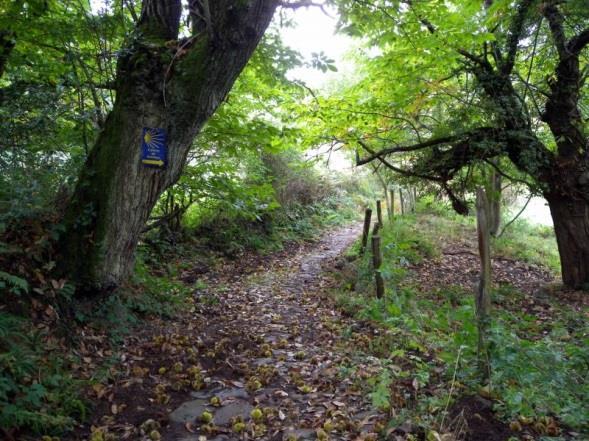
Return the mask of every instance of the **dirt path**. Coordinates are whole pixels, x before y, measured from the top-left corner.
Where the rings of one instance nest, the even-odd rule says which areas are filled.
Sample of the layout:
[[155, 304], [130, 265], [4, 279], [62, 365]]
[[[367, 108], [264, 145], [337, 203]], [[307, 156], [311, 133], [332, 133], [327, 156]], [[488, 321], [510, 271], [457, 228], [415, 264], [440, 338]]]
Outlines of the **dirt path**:
[[[194, 311], [175, 323], [161, 323], [154, 329], [127, 341], [128, 357], [124, 367], [130, 375], [113, 385], [103, 406], [109, 431], [124, 439], [158, 439], [157, 430], [163, 440], [197, 440], [262, 439], [266, 440], [323, 439], [329, 432], [329, 439], [370, 439], [378, 416], [358, 388], [356, 378], [341, 376], [340, 365], [349, 350], [339, 340], [342, 328], [348, 324], [320, 294], [330, 280], [322, 278], [322, 265], [341, 254], [360, 235], [360, 225], [354, 225], [330, 233], [310, 249], [302, 250], [290, 259], [274, 262], [272, 267], [262, 268], [251, 275], [229, 279], [210, 280], [208, 288], [197, 292]], [[94, 425], [106, 422], [104, 417]]]

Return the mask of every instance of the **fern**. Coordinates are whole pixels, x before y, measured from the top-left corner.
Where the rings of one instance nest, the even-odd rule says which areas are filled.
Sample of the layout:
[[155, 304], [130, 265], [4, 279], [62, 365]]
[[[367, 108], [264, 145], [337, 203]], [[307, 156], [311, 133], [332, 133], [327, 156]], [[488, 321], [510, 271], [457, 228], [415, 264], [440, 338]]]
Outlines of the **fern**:
[[12, 294], [19, 295], [28, 293], [29, 289], [29, 285], [26, 280], [0, 270], [0, 290], [4, 289], [8, 289]]

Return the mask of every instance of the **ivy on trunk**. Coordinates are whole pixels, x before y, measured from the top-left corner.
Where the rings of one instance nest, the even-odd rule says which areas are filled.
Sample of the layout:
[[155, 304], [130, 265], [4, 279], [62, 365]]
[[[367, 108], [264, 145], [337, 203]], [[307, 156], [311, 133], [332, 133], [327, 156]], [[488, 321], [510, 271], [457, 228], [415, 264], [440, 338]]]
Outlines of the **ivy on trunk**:
[[[181, 0], [144, 0], [139, 21], [127, 45], [121, 50], [116, 75], [116, 101], [80, 174], [78, 182], [65, 216], [65, 230], [61, 244], [63, 259], [62, 272], [74, 279], [82, 290], [91, 293], [110, 290], [119, 285], [132, 270], [136, 245], [152, 209], [161, 194], [179, 179], [194, 138], [224, 99], [255, 49], [270, 22], [278, 0], [219, 0], [207, 3], [206, 25], [193, 24], [194, 35], [178, 40], [181, 12]], [[141, 141], [143, 127], [163, 128], [167, 132], [168, 146], [167, 168], [161, 169], [144, 167], [141, 162]]]
[[[464, 167], [479, 163], [498, 164], [493, 158], [506, 157], [523, 173], [533, 180], [534, 190], [541, 192], [548, 202], [553, 218], [562, 266], [563, 283], [574, 288], [589, 286], [589, 142], [579, 104], [586, 66], [580, 69], [580, 55], [589, 43], [589, 28], [583, 29], [567, 39], [565, 28], [564, 6], [556, 1], [537, 2], [533, 0], [519, 0], [507, 24], [502, 46], [499, 38], [485, 44], [479, 53], [459, 48], [454, 49], [462, 58], [462, 69], [475, 77], [482, 98], [493, 112], [493, 124], [449, 135], [435, 137], [412, 144], [381, 148], [370, 146], [365, 139], [353, 139], [365, 152], [365, 157], [356, 156], [359, 165], [376, 160], [398, 173], [437, 182], [447, 193], [455, 209], [464, 213], [464, 205], [448, 185]], [[537, 121], [532, 118], [514, 84], [521, 79], [514, 70], [522, 41], [526, 40], [535, 14], [548, 23], [547, 44], [552, 44], [556, 57], [554, 70], [548, 78], [549, 91], [544, 93], [546, 102], [538, 117], [547, 125], [555, 140], [556, 149], [552, 149], [536, 130]], [[390, 161], [390, 154], [421, 154], [409, 167], [398, 167]], [[434, 25], [416, 12], [426, 31], [434, 35], [439, 31]]]

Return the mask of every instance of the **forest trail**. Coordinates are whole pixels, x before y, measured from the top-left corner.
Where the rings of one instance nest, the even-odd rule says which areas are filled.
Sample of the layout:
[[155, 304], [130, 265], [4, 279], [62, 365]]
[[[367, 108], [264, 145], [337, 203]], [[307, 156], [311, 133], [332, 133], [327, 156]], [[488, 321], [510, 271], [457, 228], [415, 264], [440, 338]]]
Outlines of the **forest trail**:
[[[338, 375], [343, 359], [353, 356], [352, 349], [341, 342], [341, 332], [346, 322], [322, 294], [333, 281], [323, 277], [322, 266], [344, 252], [361, 233], [361, 225], [352, 225], [327, 234], [314, 245], [286, 259], [272, 260], [272, 264], [247, 275], [215, 283], [216, 287], [196, 292], [196, 309], [179, 322], [161, 323], [160, 327], [128, 341], [126, 347], [130, 352], [125, 370], [136, 378], [122, 378], [113, 387], [110, 402], [108, 430], [123, 438], [136, 439], [136, 428], [140, 427], [144, 437], [156, 429], [164, 440], [212, 440], [245, 439], [252, 438], [274, 440], [323, 438], [323, 429], [336, 430], [329, 434], [330, 439], [372, 439], [374, 426], [379, 418], [378, 412], [370, 409], [369, 398], [359, 391], [356, 379]], [[363, 360], [364, 370], [371, 372], [370, 360]], [[113, 403], [118, 411], [113, 414]]]
[[[386, 369], [387, 358], [375, 355], [381, 349], [389, 352], [402, 342], [377, 324], [352, 318], [348, 311], [337, 309], [330, 293], [341, 288], [346, 271], [355, 271], [343, 254], [361, 234], [361, 224], [356, 224], [327, 232], [319, 241], [294, 246], [270, 255], [246, 255], [238, 261], [227, 261], [206, 274], [195, 264], [178, 276], [195, 289], [187, 310], [170, 320], [155, 318], [145, 322], [144, 328], [127, 337], [121, 351], [121, 361], [113, 367], [114, 381], [95, 390], [95, 408], [88, 425], [78, 431], [76, 440], [87, 439], [89, 427], [116, 437], [90, 437], [90, 441], [125, 440], [211, 441], [260, 439], [276, 441], [313, 440], [376, 440], [392, 416], [375, 408], [366, 385]], [[435, 298], [440, 288], [461, 287], [467, 296], [477, 278], [479, 265], [472, 244], [462, 240], [450, 240], [441, 250], [441, 254], [410, 266], [407, 282]], [[494, 262], [495, 281], [516, 286], [523, 291], [520, 300], [509, 294], [498, 299], [495, 308], [518, 311], [522, 307], [535, 317], [540, 331], [550, 332], [553, 309], [547, 297], [538, 289], [552, 278], [544, 269], [521, 262], [497, 258]], [[468, 432], [467, 440], [506, 440], [515, 434], [508, 425], [494, 417], [491, 401], [475, 396], [461, 401], [450, 409], [450, 415], [458, 416]], [[410, 401], [418, 399], [415, 365], [426, 362], [433, 373], [420, 393], [430, 394], [438, 388], [445, 390], [444, 367], [434, 355], [435, 349], [424, 348], [396, 362], [411, 375], [397, 379], [392, 397], [398, 410], [411, 405]], [[410, 419], [387, 432], [387, 439], [406, 440], [418, 429]], [[563, 298], [556, 301], [582, 314], [580, 307]]]

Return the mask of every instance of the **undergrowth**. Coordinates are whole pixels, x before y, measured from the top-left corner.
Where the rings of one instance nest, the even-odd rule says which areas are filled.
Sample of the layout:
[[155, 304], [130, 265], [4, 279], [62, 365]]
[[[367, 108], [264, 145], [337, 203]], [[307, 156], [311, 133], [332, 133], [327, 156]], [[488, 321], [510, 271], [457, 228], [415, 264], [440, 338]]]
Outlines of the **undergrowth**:
[[202, 207], [189, 213], [186, 221], [189, 228], [193, 226], [190, 234], [200, 238], [200, 242], [205, 248], [220, 252], [226, 256], [235, 256], [249, 250], [265, 253], [280, 250], [288, 242], [313, 239], [323, 230], [327, 227], [344, 224], [358, 217], [357, 203], [346, 193], [334, 193], [317, 202], [310, 204], [292, 203], [287, 206], [281, 207], [257, 217], [245, 216], [240, 211], [224, 210], [215, 205], [210, 207]]
[[[387, 223], [381, 231], [383, 254], [382, 274], [385, 280], [386, 294], [385, 299], [375, 299], [370, 252], [356, 260], [357, 274], [343, 281], [343, 289], [336, 293], [337, 305], [349, 314], [371, 322], [382, 330], [377, 337], [364, 344], [357, 335], [348, 335], [362, 350], [380, 358], [384, 367], [380, 375], [371, 379], [369, 386], [374, 406], [383, 409], [395, 408], [389, 427], [395, 427], [410, 419], [427, 431], [450, 432], [448, 408], [460, 396], [479, 393], [492, 400], [498, 416], [508, 422], [514, 431], [528, 429], [540, 436], [554, 436], [568, 427], [581, 436], [589, 434], [589, 385], [586, 378], [589, 365], [589, 323], [583, 313], [565, 304], [550, 300], [550, 318], [540, 326], [537, 318], [522, 307], [530, 298], [511, 287], [503, 285], [495, 291], [489, 339], [492, 374], [488, 384], [482, 383], [477, 366], [477, 328], [475, 320], [474, 294], [458, 287], [441, 286], [433, 292], [422, 292], [404, 283], [410, 264], [420, 262], [423, 258], [438, 256], [441, 247], [456, 239], [469, 240], [463, 233], [472, 229], [471, 220], [447, 215], [443, 213], [398, 216], [393, 224]], [[528, 257], [536, 263], [545, 264], [555, 252], [552, 239], [546, 237], [545, 230], [521, 223], [494, 245], [496, 249], [513, 257]], [[534, 237], [545, 241], [546, 254], [536, 252]], [[565, 428], [559, 429], [553, 417]], [[357, 253], [359, 248], [356, 244], [351, 253]], [[407, 378], [412, 386], [407, 388]]]
[[[524, 219], [519, 219], [504, 228], [509, 219], [504, 218], [499, 231], [501, 237], [493, 238], [491, 245], [494, 257], [505, 257], [547, 267], [553, 274], [560, 274], [560, 259], [553, 228], [549, 226], [532, 224]], [[417, 211], [420, 214], [416, 217], [409, 217], [420, 235], [439, 248], [450, 242], [463, 241], [474, 243], [476, 239], [476, 218], [472, 216], [464, 216], [458, 215], [449, 207], [437, 201], [433, 203], [431, 198], [425, 197], [418, 202]]]
[[45, 332], [31, 327], [27, 321], [5, 312], [0, 313], [0, 426], [6, 430], [13, 428], [26, 428], [34, 432], [57, 434], [72, 428], [75, 422], [84, 418], [86, 411], [86, 405], [80, 397], [81, 381], [74, 379], [65, 360], [60, 357], [61, 352], [47, 336]]
[[[151, 317], [170, 319], [193, 307], [193, 292], [203, 289], [203, 281], [191, 272], [199, 265], [204, 272], [228, 256], [235, 256], [245, 251], [266, 252], [280, 249], [286, 242], [313, 239], [327, 227], [348, 222], [357, 215], [356, 202], [345, 192], [337, 192], [309, 205], [294, 203], [257, 219], [239, 217], [239, 210], [222, 214], [213, 210], [210, 217], [197, 228], [191, 229], [186, 221], [182, 235], [170, 237], [156, 234], [148, 235], [139, 247], [134, 274], [122, 288], [97, 302], [75, 298], [73, 285], [64, 280], [54, 280], [46, 275], [42, 286], [30, 276], [0, 270], [0, 288], [8, 297], [18, 301], [18, 307], [0, 310], [0, 427], [13, 437], [24, 433], [40, 435], [61, 435], [83, 421], [92, 401], [86, 398], [93, 386], [116, 374], [114, 367], [119, 361], [117, 353], [125, 336]], [[96, 358], [82, 350], [84, 339], [83, 335], [97, 340], [108, 356]], [[43, 314], [45, 308], [52, 313], [50, 317]], [[64, 330], [70, 335], [65, 339], [61, 337]], [[85, 364], [85, 373], [76, 372]]]

